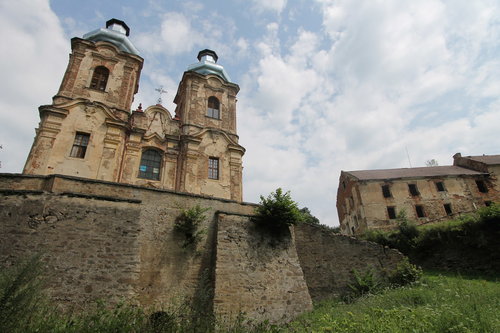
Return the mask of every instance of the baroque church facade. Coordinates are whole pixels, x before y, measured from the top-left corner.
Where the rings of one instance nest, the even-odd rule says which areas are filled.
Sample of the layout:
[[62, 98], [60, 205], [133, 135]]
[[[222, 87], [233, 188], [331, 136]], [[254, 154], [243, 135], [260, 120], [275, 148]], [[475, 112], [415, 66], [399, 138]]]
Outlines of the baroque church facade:
[[174, 101], [176, 108], [173, 114], [159, 103], [143, 109], [131, 110], [134, 95], [138, 92], [140, 76], [144, 60], [139, 56], [139, 52], [128, 38], [131, 29], [122, 21], [113, 19], [106, 22], [106, 28], [97, 29], [71, 41], [72, 50], [68, 66], [58, 92], [53, 98], [53, 104], [39, 106], [40, 122], [23, 173], [38, 175], [60, 174], [98, 180], [138, 185], [242, 201], [242, 160], [245, 150], [238, 142], [236, 127], [236, 96], [240, 87], [231, 81], [224, 68], [217, 63], [217, 54], [210, 50], [199, 51], [198, 62], [188, 66], [179, 85]]

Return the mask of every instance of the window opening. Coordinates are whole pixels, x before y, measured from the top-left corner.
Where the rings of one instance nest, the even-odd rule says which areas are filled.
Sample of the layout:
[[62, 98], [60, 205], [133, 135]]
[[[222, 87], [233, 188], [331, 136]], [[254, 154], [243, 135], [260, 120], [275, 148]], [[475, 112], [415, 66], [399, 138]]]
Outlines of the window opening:
[[439, 192], [446, 191], [444, 186], [444, 182], [435, 182], [436, 186], [436, 187]]
[[416, 206], [415, 207], [417, 215], [417, 217], [421, 218], [425, 217], [425, 214], [424, 207], [420, 205]]
[[408, 184], [409, 188], [409, 190], [412, 196], [419, 196], [419, 192], [416, 184]]
[[142, 178], [154, 180], [159, 180], [160, 171], [161, 165], [161, 155], [157, 151], [153, 150], [147, 150], [142, 153], [140, 168], [139, 173], [139, 178]]
[[90, 87], [90, 88], [103, 91], [105, 90], [109, 75], [109, 71], [106, 67], [102, 66], [99, 66], [95, 68], [91, 82]]
[[343, 187], [343, 189], [346, 189], [346, 186], [345, 181], [342, 181]]
[[354, 225], [357, 229], [359, 226], [359, 222], [357, 217], [355, 214], [354, 219]]
[[91, 134], [81, 133], [76, 133], [76, 134], [73, 146], [70, 155], [70, 157], [80, 158], [84, 158], [85, 156], [89, 141], [90, 135]]
[[453, 213], [452, 209], [451, 204], [444, 204], [444, 207], [447, 215], [452, 215]]
[[353, 226], [352, 228], [351, 226], [352, 234], [355, 234], [355, 230]]
[[480, 192], [484, 193], [488, 192], [488, 190], [484, 181], [480, 180], [477, 180], [475, 181], [478, 188]]
[[211, 96], [213, 97], [209, 97], [208, 101], [207, 116], [213, 118], [219, 119], [220, 118], [219, 115], [220, 105], [219, 100], [215, 97]]
[[387, 211], [388, 213], [389, 219], [395, 219], [397, 218], [396, 215], [395, 207], [387, 207]]
[[486, 201], [484, 202], [486, 207], [488, 207], [492, 205], [492, 201]]
[[390, 198], [391, 196], [390, 188], [389, 185], [383, 185], [382, 188], [383, 196], [386, 198]]
[[208, 178], [211, 179], [219, 179], [219, 170], [218, 172], [219, 166], [219, 159], [215, 158], [209, 158], [208, 174]]
[[349, 198], [349, 202], [352, 209], [354, 207], [354, 203], [353, 196], [351, 196]]

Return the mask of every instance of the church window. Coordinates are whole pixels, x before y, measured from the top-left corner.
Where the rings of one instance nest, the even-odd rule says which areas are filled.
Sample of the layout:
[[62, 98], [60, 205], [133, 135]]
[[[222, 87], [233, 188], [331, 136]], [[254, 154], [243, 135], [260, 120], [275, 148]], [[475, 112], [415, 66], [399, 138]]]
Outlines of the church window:
[[219, 101], [216, 97], [212, 96], [213, 97], [209, 97], [208, 101], [207, 116], [213, 118], [219, 119], [220, 117], [219, 113], [220, 115], [219, 109], [220, 111], [220, 105]]
[[153, 150], [145, 150], [142, 155], [139, 173], [139, 178], [142, 178], [154, 180], [159, 180], [160, 171], [161, 165], [161, 155], [157, 151]]
[[391, 197], [391, 193], [389, 185], [383, 185], [382, 188], [382, 190], [384, 198], [389, 198]]
[[73, 145], [70, 155], [70, 157], [80, 158], [84, 158], [85, 156], [89, 141], [90, 135], [91, 134], [83, 133], [76, 133], [75, 139]]
[[210, 157], [209, 159], [208, 172], [208, 178], [211, 179], [219, 179], [219, 159]]
[[105, 90], [109, 75], [109, 71], [106, 67], [102, 66], [99, 66], [95, 68], [91, 82], [90, 87], [90, 88], [98, 90], [103, 91]]
[[484, 193], [488, 192], [488, 190], [484, 181], [480, 180], [477, 180], [475, 181], [478, 188], [480, 192]]

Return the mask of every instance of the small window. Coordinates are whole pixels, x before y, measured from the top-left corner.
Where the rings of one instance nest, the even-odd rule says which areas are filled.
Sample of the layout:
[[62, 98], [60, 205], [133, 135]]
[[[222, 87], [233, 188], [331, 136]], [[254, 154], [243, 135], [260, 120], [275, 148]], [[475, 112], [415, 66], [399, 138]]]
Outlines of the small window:
[[142, 155], [139, 173], [139, 178], [149, 179], [154, 180], [159, 180], [160, 171], [161, 165], [161, 155], [157, 151], [153, 150], [145, 150]]
[[440, 192], [446, 191], [444, 184], [444, 182], [435, 182], [437, 190]]
[[350, 207], [353, 208], [354, 207], [354, 203], [353, 196], [350, 196], [349, 199]]
[[409, 190], [412, 196], [419, 196], [419, 192], [416, 184], [408, 184], [409, 188]]
[[451, 204], [444, 204], [444, 208], [446, 212], [447, 215], [452, 215], [453, 213], [452, 209]]
[[355, 229], [356, 228], [352, 227], [351, 226], [352, 234], [355, 234]]
[[99, 66], [95, 68], [93, 76], [91, 81], [90, 88], [102, 91], [104, 91], [106, 87], [109, 75], [109, 71], [106, 67], [102, 66]]
[[397, 218], [396, 215], [395, 207], [387, 207], [387, 211], [388, 213], [389, 219], [395, 219]]
[[208, 174], [208, 178], [211, 179], [215, 179], [215, 180], [219, 179], [219, 159], [215, 158], [209, 158]]
[[488, 207], [492, 205], [492, 201], [486, 201], [484, 202], [486, 207]]
[[220, 118], [219, 115], [220, 105], [219, 100], [215, 97], [211, 96], [208, 100], [207, 116], [213, 118], [219, 119]]
[[342, 181], [343, 189], [346, 189], [346, 186], [345, 181]]
[[476, 182], [478, 188], [481, 193], [485, 193], [489, 191], [488, 190], [484, 181], [480, 180], [476, 180], [475, 182]]
[[415, 207], [417, 215], [417, 217], [421, 218], [425, 217], [425, 211], [423, 206], [419, 205], [415, 206]]
[[390, 188], [389, 185], [383, 185], [382, 188], [383, 196], [386, 198], [390, 198], [391, 196]]
[[74, 143], [70, 154], [70, 157], [80, 158], [84, 158], [85, 156], [89, 141], [90, 135], [85, 133], [77, 133], [75, 137]]

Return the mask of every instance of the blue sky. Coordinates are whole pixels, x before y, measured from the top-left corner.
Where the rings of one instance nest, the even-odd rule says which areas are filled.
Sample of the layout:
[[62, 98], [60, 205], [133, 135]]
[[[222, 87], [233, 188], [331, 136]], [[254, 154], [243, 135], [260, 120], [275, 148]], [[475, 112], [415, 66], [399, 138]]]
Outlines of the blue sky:
[[427, 160], [436, 159], [440, 165], [450, 165], [454, 154], [461, 151], [462, 155], [500, 154], [500, 3], [496, 1], [321, 0], [137, 1], [0, 0], [0, 35], [3, 46], [0, 56], [2, 79], [0, 93], [0, 135], [2, 172], [21, 172], [39, 121], [37, 106], [51, 103], [51, 97], [56, 94], [68, 62], [71, 38], [104, 26], [107, 19], [116, 18], [125, 21], [131, 29], [130, 40], [136, 45], [145, 61], [139, 92], [135, 97], [134, 106], [155, 104], [159, 95], [153, 90], [161, 85], [169, 92], [162, 96], [164, 106], [172, 112], [176, 109], [172, 100], [182, 74], [187, 66], [195, 62], [198, 51], [207, 48], [214, 49], [232, 81], [240, 85], [237, 110], [239, 142], [248, 150], [243, 159], [244, 201], [254, 202], [279, 187], [289, 191], [300, 207], [308, 207], [324, 224], [337, 225], [336, 196], [340, 171], [410, 167], [406, 147], [413, 167], [424, 166]]

